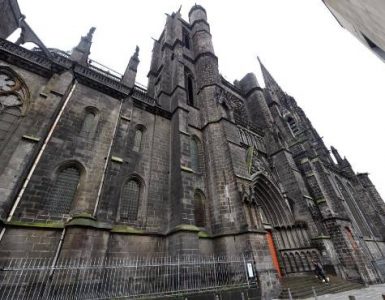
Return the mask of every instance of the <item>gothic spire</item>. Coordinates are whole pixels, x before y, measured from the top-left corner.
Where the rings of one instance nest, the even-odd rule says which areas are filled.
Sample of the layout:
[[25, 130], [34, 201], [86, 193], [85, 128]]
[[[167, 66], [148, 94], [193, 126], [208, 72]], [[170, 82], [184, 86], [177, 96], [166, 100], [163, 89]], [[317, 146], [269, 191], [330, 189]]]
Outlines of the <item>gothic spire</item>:
[[258, 59], [261, 69], [265, 85], [265, 87], [270, 89], [274, 91], [278, 90], [283, 91], [267, 69], [266, 68], [261, 61], [259, 57], [258, 58]]
[[88, 65], [88, 56], [89, 56], [92, 43], [92, 38], [96, 28], [92, 26], [86, 36], [81, 37], [81, 40], [78, 45], [73, 50], [70, 59], [82, 65]]
[[132, 88], [135, 84], [135, 81], [137, 70], [138, 65], [140, 61], [139, 58], [139, 48], [137, 45], [134, 53], [131, 57], [124, 74], [121, 81], [124, 84]]
[[331, 153], [332, 151], [333, 155], [335, 158], [338, 164], [340, 164], [344, 161], [343, 160], [340, 155], [337, 149], [332, 146], [330, 147], [331, 149]]

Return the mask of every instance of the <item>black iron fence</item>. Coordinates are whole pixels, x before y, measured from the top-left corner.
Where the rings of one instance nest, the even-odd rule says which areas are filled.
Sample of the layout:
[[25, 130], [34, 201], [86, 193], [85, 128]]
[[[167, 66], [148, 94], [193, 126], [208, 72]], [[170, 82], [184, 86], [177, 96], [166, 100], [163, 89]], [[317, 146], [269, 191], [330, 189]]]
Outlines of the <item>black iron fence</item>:
[[161, 295], [169, 295], [205, 291], [216, 290], [222, 287], [247, 287], [250, 283], [250, 273], [254, 267], [251, 259], [244, 257], [199, 257], [195, 256], [185, 257], [141, 257], [126, 259], [109, 258], [77, 259], [66, 259], [55, 262], [49, 259], [33, 259], [29, 258], [21, 259], [2, 260], [0, 272], [0, 299], [84, 299], [137, 298]]

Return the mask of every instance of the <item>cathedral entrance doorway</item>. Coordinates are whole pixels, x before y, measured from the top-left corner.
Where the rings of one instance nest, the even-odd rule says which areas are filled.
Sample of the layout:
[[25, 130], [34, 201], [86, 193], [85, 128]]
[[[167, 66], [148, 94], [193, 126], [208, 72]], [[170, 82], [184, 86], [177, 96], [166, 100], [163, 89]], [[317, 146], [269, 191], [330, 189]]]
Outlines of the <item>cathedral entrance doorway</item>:
[[274, 184], [274, 180], [269, 176], [261, 172], [254, 174], [249, 196], [245, 201], [248, 205], [248, 217], [252, 226], [259, 226], [267, 231], [266, 237], [266, 241], [272, 261], [274, 269], [276, 270], [279, 277], [293, 273], [297, 273], [308, 272], [312, 270], [311, 259], [319, 257], [319, 251], [313, 247], [311, 247], [306, 224], [297, 222], [295, 220], [293, 212], [294, 205], [290, 205], [289, 199], [285, 198], [282, 194], [278, 186]]

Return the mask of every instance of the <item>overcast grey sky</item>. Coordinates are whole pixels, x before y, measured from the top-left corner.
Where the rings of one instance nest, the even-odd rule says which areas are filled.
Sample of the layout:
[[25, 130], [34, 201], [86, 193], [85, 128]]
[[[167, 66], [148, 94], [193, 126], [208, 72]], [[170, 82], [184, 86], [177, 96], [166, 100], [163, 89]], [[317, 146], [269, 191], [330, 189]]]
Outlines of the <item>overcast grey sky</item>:
[[342, 29], [320, 0], [240, 0], [236, 1], [192, 0], [144, 0], [138, 1], [116, 0], [103, 1], [79, 0], [54, 1], [50, 0], [19, 0], [20, 7], [30, 25], [48, 47], [70, 50], [78, 43], [81, 35], [85, 35], [91, 26], [96, 26], [91, 53], [91, 58], [119, 72], [123, 73], [136, 44], [140, 46], [140, 62], [137, 80], [146, 86], [151, 55], [152, 43], [151, 37], [158, 38], [164, 26], [166, 13], [172, 13], [182, 5], [182, 16], [188, 21], [188, 11], [195, 2], [206, 8], [213, 38], [214, 48], [219, 59], [220, 73], [230, 81], [242, 78], [247, 72], [255, 72], [263, 85], [256, 57], [259, 56], [283, 89], [296, 99], [327, 144], [335, 146], [343, 156], [348, 158], [356, 172], [367, 172], [385, 199], [385, 115], [385, 65], [348, 32]]

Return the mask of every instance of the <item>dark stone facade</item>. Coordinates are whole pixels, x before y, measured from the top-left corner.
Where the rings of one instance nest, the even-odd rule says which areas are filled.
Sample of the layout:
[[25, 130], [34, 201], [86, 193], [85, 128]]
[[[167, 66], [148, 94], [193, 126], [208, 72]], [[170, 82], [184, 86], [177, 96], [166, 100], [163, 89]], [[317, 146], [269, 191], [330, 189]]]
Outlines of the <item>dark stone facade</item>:
[[[2, 222], [0, 257], [119, 257], [139, 255], [253, 255], [264, 295], [273, 292], [279, 277], [309, 271], [311, 258], [320, 258], [326, 268], [340, 276], [370, 283], [383, 280], [371, 262], [385, 258], [385, 204], [366, 174], [355, 174], [347, 160], [340, 157], [336, 149], [332, 149], [334, 160], [315, 129], [295, 100], [284, 92], [261, 63], [266, 88], [260, 87], [253, 73], [232, 84], [220, 76], [205, 9], [198, 5], [191, 9], [187, 23], [178, 12], [167, 17], [166, 27], [154, 45], [147, 91], [135, 85], [134, 80], [139, 59], [137, 48], [123, 77], [116, 77], [97, 68], [88, 62], [93, 30], [83, 37], [71, 56], [56, 50], [28, 50], [0, 38], [0, 214]], [[276, 279], [264, 279], [270, 271], [278, 275]], [[270, 238], [277, 254], [274, 260], [269, 242]]]

